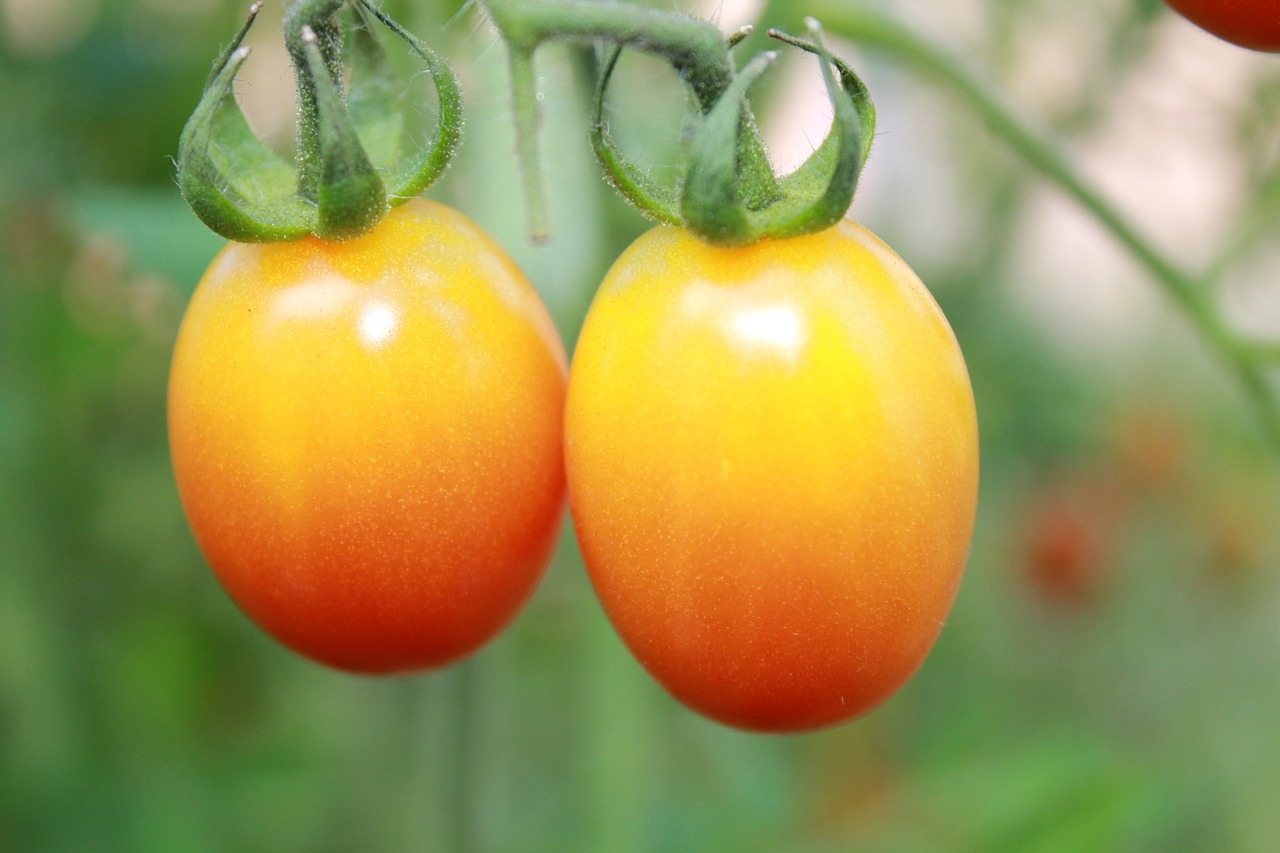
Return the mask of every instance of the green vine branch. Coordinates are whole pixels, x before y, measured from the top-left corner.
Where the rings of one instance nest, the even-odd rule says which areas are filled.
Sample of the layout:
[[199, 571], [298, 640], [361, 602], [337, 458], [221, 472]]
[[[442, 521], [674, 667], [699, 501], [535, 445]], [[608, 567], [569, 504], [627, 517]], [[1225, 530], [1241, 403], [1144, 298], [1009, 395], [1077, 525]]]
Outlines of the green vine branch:
[[1186, 274], [1144, 238], [1126, 218], [1080, 175], [1053, 140], [1031, 127], [997, 96], [989, 85], [946, 50], [891, 17], [849, 0], [813, 0], [812, 7], [832, 31], [861, 43], [878, 48], [952, 86], [999, 138], [1086, 209], [1154, 277], [1219, 359], [1235, 374], [1270, 442], [1280, 449], [1280, 403], [1264, 369], [1265, 361], [1274, 361], [1275, 349], [1252, 345], [1242, 340], [1228, 324], [1198, 280]]
[[1257, 359], [1272, 363], [1276, 365], [1280, 365], [1280, 342], [1252, 342], [1247, 345]]

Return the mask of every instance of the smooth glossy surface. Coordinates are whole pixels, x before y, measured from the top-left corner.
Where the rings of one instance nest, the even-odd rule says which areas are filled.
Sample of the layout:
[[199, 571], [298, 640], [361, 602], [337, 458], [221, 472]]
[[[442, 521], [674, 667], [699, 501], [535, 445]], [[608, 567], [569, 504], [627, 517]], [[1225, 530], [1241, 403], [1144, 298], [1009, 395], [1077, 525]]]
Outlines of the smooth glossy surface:
[[364, 672], [397, 671], [444, 664], [475, 649], [506, 624], [533, 590], [551, 550], [563, 506], [562, 425], [565, 365], [561, 344], [539, 298], [502, 249], [459, 212], [421, 199], [397, 208], [369, 235], [339, 244], [309, 238], [289, 244], [229, 244], [211, 265], [192, 298], [177, 342], [170, 376], [169, 425], [172, 457], [181, 499], [199, 545], [226, 590], [252, 619], [296, 651], [335, 667]]
[[1167, 0], [1168, 5], [1188, 19], [1214, 35], [1243, 47], [1266, 52], [1280, 52], [1280, 0]]
[[919, 667], [943, 624], [961, 577], [974, 519], [978, 470], [976, 417], [966, 367], [946, 320], [911, 270], [871, 233], [848, 220], [818, 235], [731, 249], [712, 247], [675, 228], [659, 227], [639, 239], [617, 262], [594, 300], [571, 365], [566, 415], [566, 453], [571, 511], [588, 570], [606, 613], [641, 664], [679, 700], [714, 719], [748, 729], [782, 731], [820, 727], [862, 713], [889, 696]]

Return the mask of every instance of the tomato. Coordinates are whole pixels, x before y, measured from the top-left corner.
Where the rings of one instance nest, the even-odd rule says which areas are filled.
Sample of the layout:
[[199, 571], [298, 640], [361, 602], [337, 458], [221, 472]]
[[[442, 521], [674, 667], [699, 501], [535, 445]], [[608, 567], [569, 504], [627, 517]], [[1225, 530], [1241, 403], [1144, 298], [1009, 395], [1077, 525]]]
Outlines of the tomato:
[[1076, 503], [1067, 497], [1051, 495], [1037, 502], [1026, 523], [1025, 548], [1025, 569], [1032, 586], [1047, 602], [1064, 607], [1083, 607], [1099, 597], [1104, 581], [1104, 570], [1110, 545], [1106, 519], [1093, 507]]
[[866, 711], [888, 697], [916, 670], [936, 639], [957, 590], [974, 523], [978, 472], [976, 411], [964, 361], [948, 323], [919, 280], [899, 257], [864, 228], [847, 220], [819, 234], [734, 248], [708, 246], [682, 230], [659, 226], [634, 243], [609, 272], [590, 309], [571, 364], [565, 426], [570, 508], [590, 578], [611, 621], [638, 660], [674, 697], [707, 716], [740, 728], [770, 731], [800, 730], [831, 724]]
[[1244, 47], [1260, 51], [1275, 52], [1280, 51], [1280, 0], [1166, 0], [1169, 6], [1200, 27], [1223, 39]]
[[566, 363], [555, 329], [534, 290], [499, 246], [463, 215], [436, 203], [418, 199], [395, 209], [370, 234], [342, 243], [310, 238], [285, 244], [229, 244], [213, 262], [193, 295], [176, 344], [169, 385], [169, 435], [179, 493], [197, 542], [225, 590], [252, 619], [290, 648], [333, 667], [360, 672], [392, 672], [445, 664], [479, 647], [515, 615], [540, 577], [555, 538], [564, 503], [562, 427]]

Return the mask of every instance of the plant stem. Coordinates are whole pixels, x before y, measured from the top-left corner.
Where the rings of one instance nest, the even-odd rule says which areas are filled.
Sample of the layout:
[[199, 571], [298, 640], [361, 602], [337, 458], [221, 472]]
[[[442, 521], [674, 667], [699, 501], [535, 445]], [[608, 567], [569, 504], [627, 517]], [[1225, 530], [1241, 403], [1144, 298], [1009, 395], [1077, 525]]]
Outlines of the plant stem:
[[950, 84], [963, 96], [997, 136], [1085, 208], [1139, 261], [1166, 291], [1220, 359], [1235, 373], [1270, 441], [1280, 449], [1280, 405], [1259, 364], [1255, 350], [1241, 342], [1194, 279], [1165, 258], [1108, 201], [1079, 174], [1055, 143], [1018, 117], [984, 82], [945, 50], [890, 17], [848, 0], [814, 0], [812, 11], [832, 31], [868, 45], [874, 45]]
[[1280, 342], [1251, 342], [1248, 347], [1257, 359], [1274, 364], [1280, 365]]
[[535, 242], [543, 242], [548, 239], [550, 230], [541, 168], [538, 161], [537, 132], [540, 123], [532, 50], [512, 43], [508, 48], [516, 135], [517, 153], [521, 166], [521, 175], [529, 220], [530, 239]]
[[589, 0], [543, 0], [531, 3], [526, 0], [480, 0], [509, 45], [530, 51], [549, 40], [603, 40], [663, 56], [684, 76], [693, 90], [704, 112], [712, 107], [734, 77], [726, 39], [713, 24], [707, 21], [630, 4]]
[[[546, 239], [547, 219], [536, 138], [539, 115], [532, 58], [538, 46], [548, 41], [608, 42], [656, 54], [665, 58], [692, 90], [703, 115], [709, 112], [733, 81], [736, 72], [727, 38], [709, 21], [626, 3], [597, 0], [478, 0], [507, 43], [511, 68], [517, 135], [517, 149], [523, 175], [533, 240]], [[742, 140], [737, 156], [745, 184], [763, 188], [758, 194], [765, 199], [777, 197], [777, 182], [754, 120], [744, 119]]]

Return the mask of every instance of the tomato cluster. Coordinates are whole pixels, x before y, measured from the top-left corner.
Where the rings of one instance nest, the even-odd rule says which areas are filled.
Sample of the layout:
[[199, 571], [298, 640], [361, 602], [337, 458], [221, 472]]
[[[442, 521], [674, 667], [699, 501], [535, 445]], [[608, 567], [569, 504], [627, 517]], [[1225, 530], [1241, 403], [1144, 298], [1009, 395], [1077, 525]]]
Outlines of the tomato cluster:
[[[447, 164], [461, 121], [456, 80], [445, 63], [367, 0], [299, 0], [285, 17], [286, 40], [298, 79], [300, 128], [293, 179], [238, 115], [232, 87], [258, 3], [221, 61], [180, 141], [179, 183], [194, 210], [229, 243], [196, 288], [176, 343], [170, 376], [169, 435], [178, 490], [196, 540], [224, 589], [254, 621], [288, 647], [327, 666], [381, 674], [442, 666], [477, 649], [514, 617], [546, 567], [567, 496], [587, 570], [609, 619], [642, 665], [681, 702], [724, 723], [753, 730], [790, 731], [825, 726], [867, 711], [898, 689], [919, 666], [940, 632], [959, 584], [974, 521], [978, 470], [975, 407], [964, 361], [946, 319], [907, 265], [868, 231], [843, 219], [874, 132], [874, 107], [858, 75], [822, 47], [820, 26], [809, 21], [811, 40], [773, 35], [820, 58], [835, 117], [827, 140], [790, 180], [777, 180], [742, 109], [744, 92], [772, 60], [766, 54], [736, 73], [727, 42], [711, 24], [665, 13], [616, 11], [619, 47], [650, 31], [694, 91], [705, 114], [679, 205], [646, 190], [627, 197], [667, 223], [639, 239], [617, 262], [593, 301], [571, 366], [538, 295], [499, 246], [463, 215], [415, 196]], [[385, 94], [385, 65], [370, 42], [344, 67], [341, 13], [349, 5], [359, 32], [375, 18], [406, 41], [434, 79], [441, 118], [431, 147], [388, 164], [404, 119], [368, 107]], [[599, 125], [596, 151], [620, 187], [641, 187]], [[499, 32], [522, 29], [527, 4], [489, 2]], [[568, 33], [599, 38], [598, 26], [575, 30], [578, 8], [569, 3], [551, 9]]]
[[712, 247], [681, 230], [663, 226], [643, 237], [617, 262], [592, 305], [574, 360], [564, 427], [566, 365], [552, 326], [533, 290], [502, 252], [460, 213], [417, 200], [397, 209], [372, 234], [350, 241], [227, 246], [199, 285], [181, 329], [170, 378], [170, 436], [180, 494], [200, 547], [227, 591], [264, 629], [306, 656], [354, 672], [387, 672], [444, 664], [478, 647], [501, 628], [530, 594], [550, 551], [565, 491], [562, 434], [573, 515], [588, 570], [607, 613], [640, 662], [680, 700], [715, 719], [751, 729], [788, 730], [825, 725], [865, 711], [897, 689], [921, 663], [946, 617], [966, 556], [977, 492], [976, 422], [965, 366], [946, 321], [906, 264], [868, 232], [848, 221], [817, 235], [732, 249]]

